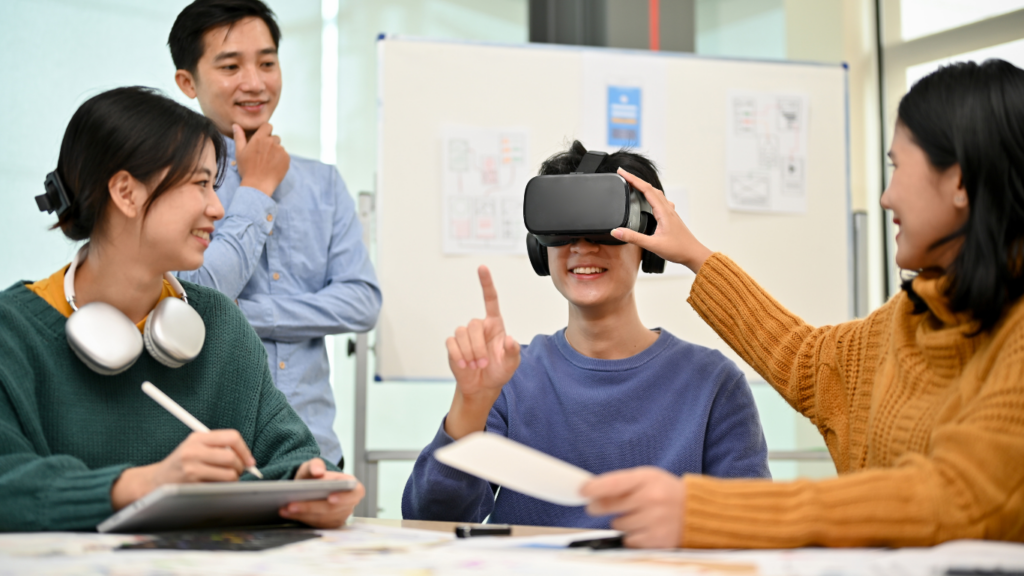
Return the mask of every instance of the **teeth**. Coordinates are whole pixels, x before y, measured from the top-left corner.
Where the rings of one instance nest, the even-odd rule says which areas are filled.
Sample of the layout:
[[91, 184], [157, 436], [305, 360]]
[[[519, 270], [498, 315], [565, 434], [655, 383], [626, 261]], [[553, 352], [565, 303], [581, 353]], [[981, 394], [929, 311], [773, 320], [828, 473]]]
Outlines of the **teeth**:
[[603, 272], [606, 269], [595, 267], [578, 267], [571, 270], [576, 274], [595, 274]]
[[210, 240], [210, 235], [207, 231], [201, 230], [194, 230], [190, 233], [193, 235], [208, 241]]

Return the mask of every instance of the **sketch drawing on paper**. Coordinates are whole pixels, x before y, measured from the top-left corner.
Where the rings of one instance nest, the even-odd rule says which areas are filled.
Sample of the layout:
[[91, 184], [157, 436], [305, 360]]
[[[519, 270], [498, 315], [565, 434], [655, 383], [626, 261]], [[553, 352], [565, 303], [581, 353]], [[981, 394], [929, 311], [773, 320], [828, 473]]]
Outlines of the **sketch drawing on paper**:
[[767, 93], [733, 92], [729, 96], [728, 121], [731, 125], [728, 130], [726, 140], [727, 200], [730, 208], [736, 210], [767, 212], [802, 213], [807, 210], [806, 173], [808, 100], [805, 95]]
[[525, 249], [525, 229], [522, 218], [522, 194], [529, 176], [527, 161], [527, 132], [519, 129], [491, 129], [460, 127], [445, 128], [442, 139], [443, 151], [443, 242], [443, 253], [450, 254], [490, 253], [523, 253]]

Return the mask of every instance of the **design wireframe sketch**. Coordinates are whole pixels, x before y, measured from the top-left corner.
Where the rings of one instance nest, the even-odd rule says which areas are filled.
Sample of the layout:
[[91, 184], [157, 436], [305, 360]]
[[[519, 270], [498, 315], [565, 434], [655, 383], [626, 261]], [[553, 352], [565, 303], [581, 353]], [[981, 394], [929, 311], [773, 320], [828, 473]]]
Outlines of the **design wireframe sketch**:
[[520, 129], [497, 129], [462, 127], [445, 128], [442, 139], [443, 153], [442, 185], [443, 189], [443, 253], [448, 254], [499, 253], [525, 253], [525, 228], [522, 215], [523, 190], [530, 175], [528, 168], [528, 133]]
[[742, 211], [804, 213], [807, 209], [806, 178], [808, 100], [807, 95], [732, 91], [728, 97], [726, 149], [726, 192], [729, 209]]

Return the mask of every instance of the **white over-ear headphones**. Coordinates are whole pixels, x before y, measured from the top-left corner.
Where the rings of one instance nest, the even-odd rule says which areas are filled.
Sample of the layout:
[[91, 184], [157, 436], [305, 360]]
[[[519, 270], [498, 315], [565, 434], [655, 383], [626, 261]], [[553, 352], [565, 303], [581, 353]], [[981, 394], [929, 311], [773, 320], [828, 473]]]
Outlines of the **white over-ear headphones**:
[[182, 299], [164, 298], [149, 315], [144, 328], [144, 337], [140, 335], [137, 326], [117, 308], [102, 302], [93, 302], [79, 308], [75, 301], [74, 275], [89, 248], [87, 244], [78, 251], [64, 277], [65, 296], [73, 311], [65, 326], [67, 340], [72, 350], [92, 370], [103, 375], [116, 375], [130, 368], [141, 355], [143, 345], [156, 360], [170, 368], [177, 368], [194, 359], [201, 352], [205, 339], [205, 324], [197, 312], [187, 304], [187, 296], [180, 282], [169, 272], [165, 276]]

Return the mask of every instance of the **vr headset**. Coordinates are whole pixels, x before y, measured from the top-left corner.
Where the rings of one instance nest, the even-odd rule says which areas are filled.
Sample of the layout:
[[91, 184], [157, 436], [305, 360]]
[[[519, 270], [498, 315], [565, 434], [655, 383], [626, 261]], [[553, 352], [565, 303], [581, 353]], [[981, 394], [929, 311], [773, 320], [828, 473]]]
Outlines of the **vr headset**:
[[[590, 151], [585, 154], [576, 171], [567, 175], [535, 176], [527, 183], [523, 205], [525, 225], [528, 231], [527, 249], [531, 264], [538, 275], [545, 276], [550, 274], [546, 247], [567, 245], [581, 238], [594, 243], [609, 245], [626, 244], [610, 235], [611, 230], [622, 227], [647, 235], [653, 234], [657, 225], [651, 206], [642, 193], [634, 189], [617, 173], [595, 173], [608, 153]], [[642, 270], [646, 273], [660, 273], [664, 272], [665, 260], [645, 249], [642, 254]]]

